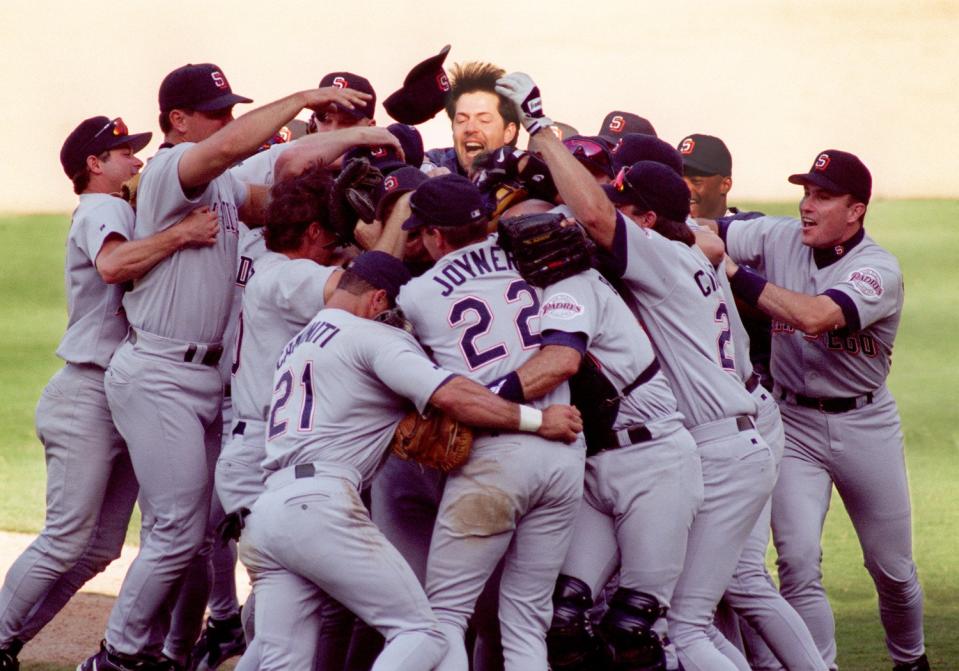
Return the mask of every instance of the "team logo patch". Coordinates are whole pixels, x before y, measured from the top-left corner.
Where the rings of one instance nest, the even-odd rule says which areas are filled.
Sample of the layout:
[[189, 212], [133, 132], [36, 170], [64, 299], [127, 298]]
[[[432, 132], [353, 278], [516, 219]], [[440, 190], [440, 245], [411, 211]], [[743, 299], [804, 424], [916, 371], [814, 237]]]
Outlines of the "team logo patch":
[[349, 83], [343, 76], [338, 76], [333, 79], [332, 86], [338, 88], [344, 89], [349, 87]]
[[452, 89], [447, 76], [444, 72], [437, 75], [435, 80], [439, 90], [446, 92]]
[[225, 77], [220, 70], [213, 70], [210, 75], [214, 83], [217, 87], [221, 89], [225, 89], [229, 87], [228, 83]]
[[480, 218], [482, 213], [480, 209], [475, 209], [471, 211], [470, 216], [471, 219], [476, 219]]
[[387, 151], [385, 147], [381, 146], [378, 146], [371, 149], [371, 156], [374, 158], [381, 158], [387, 156]]
[[585, 313], [585, 308], [571, 295], [567, 293], [558, 293], [550, 296], [543, 304], [541, 310], [541, 316], [564, 320], [569, 320], [580, 316]]
[[615, 133], [621, 133], [625, 126], [625, 122], [624, 118], [620, 115], [615, 115], [610, 121], [608, 125], [608, 130]]
[[398, 185], [398, 181], [395, 176], [389, 175], [391, 176], [387, 176], [383, 183], [385, 191], [389, 192], [395, 190]]
[[695, 140], [690, 137], [686, 137], [682, 142], [679, 150], [682, 155], [688, 155], [692, 154], [695, 148]]
[[824, 152], [819, 155], [816, 160], [814, 164], [814, 169], [821, 172], [826, 170], [831, 160], [828, 154]]
[[881, 275], [875, 270], [871, 268], [862, 268], [851, 273], [848, 280], [852, 285], [854, 289], [862, 295], [868, 297], [880, 297], [883, 293], [883, 288]]
[[537, 97], [528, 101], [528, 109], [530, 113], [536, 113], [541, 111], [542, 107], [541, 98]]

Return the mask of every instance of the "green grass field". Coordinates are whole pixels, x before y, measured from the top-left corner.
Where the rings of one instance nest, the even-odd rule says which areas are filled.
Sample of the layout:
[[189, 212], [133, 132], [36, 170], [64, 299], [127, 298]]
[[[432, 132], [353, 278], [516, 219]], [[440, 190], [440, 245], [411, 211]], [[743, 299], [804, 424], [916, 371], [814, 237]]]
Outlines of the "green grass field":
[[[880, 201], [871, 205], [866, 231], [898, 256], [905, 274], [906, 305], [896, 347], [890, 385], [898, 400], [904, 426], [914, 512], [914, 551], [926, 597], [926, 628], [928, 653], [934, 669], [959, 669], [959, 518], [959, 461], [959, 430], [955, 425], [959, 386], [959, 346], [954, 332], [959, 279], [959, 201]], [[63, 252], [68, 216], [0, 217], [0, 248], [6, 249], [0, 271], [0, 395], [5, 401], [0, 408], [0, 529], [36, 532], [43, 524], [44, 474], [43, 452], [33, 432], [33, 409], [46, 380], [60, 365], [53, 353], [65, 326]], [[834, 497], [824, 537], [824, 575], [837, 619], [840, 667], [847, 671], [891, 668], [883, 643], [873, 587], [864, 568], [855, 535], [838, 497]], [[742, 203], [744, 207], [780, 214], [794, 214], [796, 204]]]

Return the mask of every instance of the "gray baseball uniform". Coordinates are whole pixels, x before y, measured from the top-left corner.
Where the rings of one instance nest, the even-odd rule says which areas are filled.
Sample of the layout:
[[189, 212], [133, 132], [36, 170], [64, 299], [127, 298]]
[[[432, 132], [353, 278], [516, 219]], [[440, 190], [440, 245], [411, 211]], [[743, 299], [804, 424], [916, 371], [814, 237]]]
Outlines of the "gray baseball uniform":
[[698, 444], [704, 483], [704, 501], [693, 522], [688, 541], [686, 559], [667, 617], [670, 637], [686, 670], [749, 669], [740, 652], [720, 637], [713, 624], [713, 613], [734, 572], [742, 548], [775, 482], [775, 465], [771, 451], [753, 426], [756, 406], [736, 372], [734, 347], [731, 337], [728, 310], [712, 266], [699, 250], [667, 239], [648, 229], [642, 229], [618, 213], [612, 251], [613, 268], [636, 298], [638, 311], [674, 392], [688, 429]]
[[8, 570], [0, 596], [0, 649], [16, 640], [27, 642], [54, 617], [80, 587], [119, 556], [138, 491], [125, 444], [113, 424], [104, 391], [104, 370], [128, 329], [121, 305], [122, 287], [103, 283], [94, 263], [108, 235], [133, 238], [134, 214], [127, 202], [106, 194], [83, 194], [73, 215], [66, 245], [65, 277], [68, 317], [67, 330], [56, 352], [67, 364], [56, 373], [45, 388], [36, 411], [37, 434], [43, 444], [47, 466], [46, 520], [42, 532]]
[[804, 618], [827, 664], [835, 668], [834, 620], [820, 580], [821, 534], [833, 484], [841, 496], [857, 531], [866, 565], [876, 585], [888, 650], [896, 662], [909, 662], [923, 655], [922, 594], [911, 552], [911, 512], [903, 453], [903, 442], [897, 407], [885, 384], [903, 301], [902, 276], [896, 259], [862, 232], [844, 243], [821, 251], [802, 245], [800, 221], [789, 218], [766, 217], [745, 222], [735, 222], [722, 229], [730, 257], [759, 269], [771, 283], [808, 295], [825, 294], [840, 305], [847, 327], [811, 338], [786, 324], [773, 321], [772, 368], [785, 427], [786, 446], [780, 477], [773, 498], [772, 526], [777, 552], [782, 593]]
[[[499, 561], [504, 560], [498, 607], [506, 669], [545, 670], [547, 662], [545, 639], [552, 611], [551, 594], [569, 544], [582, 493], [585, 454], [582, 443], [567, 446], [524, 433], [478, 434], [469, 461], [447, 477], [429, 552], [426, 579], [427, 593], [450, 647], [438, 671], [460, 671], [468, 667], [463, 639], [468, 619], [485, 584]], [[492, 236], [445, 255], [435, 266], [403, 287], [397, 300], [423, 344], [441, 366], [488, 383], [518, 368], [539, 349], [539, 292], [523, 280]], [[565, 383], [533, 405], [540, 407], [569, 401]]]
[[[668, 607], [683, 565], [690, 526], [703, 497], [702, 473], [695, 441], [685, 428], [669, 383], [660, 371], [649, 339], [614, 288], [594, 269], [560, 281], [544, 290], [540, 325], [545, 336], [544, 344], [566, 344], [591, 355], [617, 390], [626, 390], [641, 380], [646, 380], [622, 396], [612, 430], [626, 434], [632, 428], [645, 426], [649, 437], [634, 443], [627, 437], [624, 445], [605, 450], [586, 459], [584, 502], [579, 511], [572, 542], [561, 573], [585, 581], [595, 598], [619, 567], [621, 587], [655, 596], [662, 606]], [[585, 343], [573, 334], [585, 335]]]
[[106, 376], [107, 397], [118, 429], [127, 442], [145, 506], [151, 510], [151, 524], [145, 528], [142, 546], [126, 577], [108, 623], [106, 641], [117, 652], [125, 654], [158, 654], [172, 594], [188, 566], [205, 541], [209, 543], [208, 526], [213, 466], [220, 447], [222, 383], [217, 367], [222, 351], [222, 335], [227, 322], [234, 285], [238, 228], [237, 207], [246, 198], [247, 188], [227, 172], [193, 194], [184, 193], [178, 174], [178, 161], [193, 144], [185, 143], [161, 149], [145, 168], [139, 185], [136, 237], [145, 237], [168, 227], [198, 205], [208, 205], [218, 213], [221, 229], [214, 246], [183, 249], [159, 263], [124, 296], [124, 304], [131, 326], [130, 338], [117, 350]]
[[385, 636], [388, 643], [372, 668], [377, 671], [389, 669], [430, 671], [446, 648], [425, 595], [410, 567], [372, 522], [358, 494], [381, 466], [395, 426], [409, 408], [408, 398], [422, 413], [432, 395], [452, 375], [429, 361], [416, 341], [403, 331], [337, 310], [324, 309], [285, 347], [276, 365], [272, 405], [268, 416], [266, 446], [266, 489], [254, 505], [240, 541], [240, 557], [251, 573], [257, 605], [255, 625], [262, 669], [312, 669], [319, 627], [318, 609], [329, 596], [339, 601]]

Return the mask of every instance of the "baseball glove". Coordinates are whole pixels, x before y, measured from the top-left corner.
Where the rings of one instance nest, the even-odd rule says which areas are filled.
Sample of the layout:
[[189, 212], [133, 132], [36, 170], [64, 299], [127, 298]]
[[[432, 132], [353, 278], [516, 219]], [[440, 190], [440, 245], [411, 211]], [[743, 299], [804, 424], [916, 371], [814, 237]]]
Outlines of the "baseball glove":
[[330, 221], [341, 244], [350, 244], [355, 242], [353, 231], [359, 220], [372, 224], [375, 217], [376, 203], [374, 192], [383, 179], [383, 174], [364, 157], [358, 157], [348, 161], [334, 181], [330, 194]]
[[517, 269], [526, 281], [535, 286], [544, 287], [590, 268], [594, 245], [579, 224], [570, 224], [562, 213], [544, 213], [501, 219], [498, 226], [499, 246], [513, 255]]
[[458, 422], [435, 408], [429, 407], [425, 415], [421, 415], [414, 410], [402, 419], [398, 424], [390, 446], [393, 453], [405, 460], [412, 460], [426, 466], [448, 472], [462, 465], [468, 457], [473, 441], [473, 432], [471, 428]]

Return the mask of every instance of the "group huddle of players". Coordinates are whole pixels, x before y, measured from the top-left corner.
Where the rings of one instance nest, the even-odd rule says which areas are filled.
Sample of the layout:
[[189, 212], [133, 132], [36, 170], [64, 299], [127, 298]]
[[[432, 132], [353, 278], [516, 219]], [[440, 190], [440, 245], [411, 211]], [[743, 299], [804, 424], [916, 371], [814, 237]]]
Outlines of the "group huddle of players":
[[[383, 105], [397, 124], [374, 126], [376, 95], [367, 79], [345, 71], [234, 119], [233, 106], [244, 102], [215, 64], [185, 65], [164, 78], [158, 93], [163, 144], [133, 186], [150, 133], [130, 134], [121, 118], [94, 117], [81, 123], [64, 142], [60, 162], [79, 196], [65, 250], [69, 327], [56, 353], [67, 362], [42, 392], [36, 426], [48, 463], [47, 526], [8, 572], [0, 596], [0, 670], [19, 669], [18, 653], [85, 582], [118, 556], [135, 501], [143, 511], [141, 543], [112, 611], [101, 648], [77, 670], [212, 669], [242, 652], [237, 669], [588, 671], [836, 669], [835, 625], [822, 584], [820, 535], [834, 485], [852, 517], [877, 594], [890, 657], [898, 671], [929, 669], [923, 642], [922, 592], [911, 555], [910, 509], [898, 412], [885, 384], [902, 306], [902, 276], [895, 258], [864, 234], [872, 176], [853, 154], [828, 148], [788, 181], [803, 186], [799, 220], [727, 208], [733, 162], [722, 139], [698, 133], [668, 144], [638, 115], [614, 110], [591, 137], [548, 118], [532, 78], [479, 62], [442, 69], [448, 48], [417, 65]], [[395, 427], [411, 409], [445, 414], [475, 430], [468, 461], [447, 473], [388, 453]], [[544, 256], [543, 268], [522, 268], [496, 231], [508, 225], [575, 227], [578, 265]], [[453, 147], [426, 151], [416, 127], [445, 108], [452, 123]], [[253, 594], [240, 611], [233, 576], [238, 554], [252, 581]], [[779, 589], [765, 570], [770, 528], [778, 555]]]

